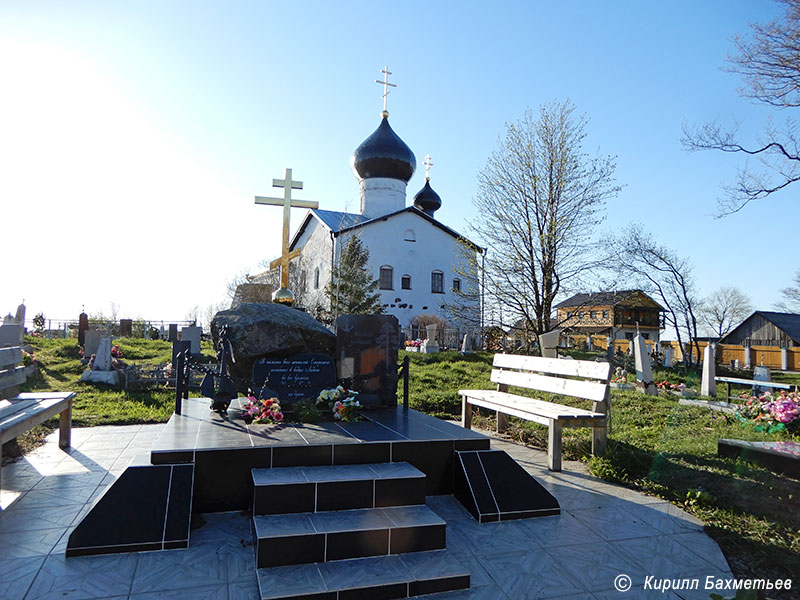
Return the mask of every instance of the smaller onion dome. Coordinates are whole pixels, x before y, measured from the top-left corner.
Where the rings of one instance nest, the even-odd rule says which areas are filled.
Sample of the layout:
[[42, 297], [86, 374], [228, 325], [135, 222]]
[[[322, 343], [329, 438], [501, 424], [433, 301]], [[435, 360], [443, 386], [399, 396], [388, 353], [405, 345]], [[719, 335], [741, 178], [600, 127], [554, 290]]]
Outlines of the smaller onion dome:
[[383, 111], [380, 125], [354, 152], [351, 158], [351, 165], [358, 180], [369, 178], [388, 178], [401, 180], [407, 183], [416, 169], [416, 160], [412, 151], [392, 129], [388, 121], [388, 112]]
[[414, 206], [432, 217], [434, 212], [440, 208], [442, 203], [440, 196], [434, 191], [430, 185], [430, 179], [426, 177], [426, 182], [424, 186], [414, 197]]

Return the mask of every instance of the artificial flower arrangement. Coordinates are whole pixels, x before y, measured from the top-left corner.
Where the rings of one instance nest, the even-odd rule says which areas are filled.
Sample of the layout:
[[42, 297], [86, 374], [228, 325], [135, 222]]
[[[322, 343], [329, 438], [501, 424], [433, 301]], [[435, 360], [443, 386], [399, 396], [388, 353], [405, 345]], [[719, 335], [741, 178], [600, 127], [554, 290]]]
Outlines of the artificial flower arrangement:
[[32, 364], [38, 364], [38, 359], [34, 355], [23, 350], [22, 353], [22, 362], [25, 367]]
[[317, 407], [325, 406], [329, 407], [332, 412], [334, 419], [346, 422], [356, 421], [360, 420], [359, 410], [363, 407], [357, 399], [358, 393], [340, 386], [334, 388], [322, 390], [318, 395], [316, 403]]
[[627, 383], [627, 371], [621, 367], [617, 367], [615, 371], [614, 377], [612, 377], [611, 382], [617, 384], [623, 384]]
[[405, 343], [405, 347], [408, 348], [420, 348], [424, 340], [418, 339], [415, 340], [407, 340]]
[[250, 394], [242, 408], [242, 416], [247, 424], [278, 424], [283, 420], [284, 416], [278, 399], [273, 397], [265, 400], [261, 400]]
[[800, 430], [800, 395], [796, 392], [787, 392], [782, 390], [777, 395], [768, 391], [757, 397], [744, 392], [740, 397], [746, 400], [744, 404], [737, 409], [735, 415], [741, 422], [754, 426], [756, 430], [772, 432], [784, 430]]
[[123, 357], [123, 353], [118, 345], [114, 345], [111, 349], [111, 354], [112, 358], [116, 358], [118, 359]]
[[686, 384], [684, 383], [675, 384], [668, 382], [667, 380], [656, 383], [656, 387], [661, 390], [667, 391], [684, 392], [686, 389]]

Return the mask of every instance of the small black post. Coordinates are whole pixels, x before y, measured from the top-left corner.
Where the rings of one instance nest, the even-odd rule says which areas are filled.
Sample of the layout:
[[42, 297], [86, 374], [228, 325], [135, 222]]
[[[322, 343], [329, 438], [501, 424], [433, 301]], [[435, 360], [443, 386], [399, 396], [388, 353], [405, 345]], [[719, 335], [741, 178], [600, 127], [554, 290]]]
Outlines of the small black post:
[[181, 410], [183, 394], [182, 385], [183, 387], [184, 365], [184, 352], [178, 352], [175, 357], [175, 361], [173, 367], [176, 379], [175, 406], [174, 413], [181, 416]]
[[191, 351], [189, 346], [182, 352], [184, 365], [183, 380], [184, 384], [183, 389], [183, 399], [189, 399], [190, 370]]
[[410, 359], [408, 355], [406, 355], [403, 360], [403, 406], [404, 410], [408, 410], [409, 406], [409, 377]]

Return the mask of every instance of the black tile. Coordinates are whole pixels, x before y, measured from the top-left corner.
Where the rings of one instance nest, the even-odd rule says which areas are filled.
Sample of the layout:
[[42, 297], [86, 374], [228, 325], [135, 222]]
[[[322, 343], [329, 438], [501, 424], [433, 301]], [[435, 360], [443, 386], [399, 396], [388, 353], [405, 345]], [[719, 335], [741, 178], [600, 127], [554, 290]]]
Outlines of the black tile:
[[283, 537], [261, 538], [256, 541], [256, 552], [257, 568], [299, 564], [325, 561], [325, 534], [310, 534]]
[[470, 588], [470, 574], [450, 576], [427, 580], [420, 580], [411, 582], [409, 586], [410, 596], [430, 594]]
[[392, 462], [408, 462], [426, 474], [426, 495], [452, 494], [453, 476], [453, 441], [407, 441], [407, 442], [392, 442]]
[[151, 454], [151, 460], [152, 464], [164, 464], [191, 463], [194, 459], [194, 451], [153, 451]]
[[338, 591], [338, 600], [388, 600], [408, 597], [408, 583], [392, 584], [345, 590]]
[[482, 439], [455, 440], [454, 444], [457, 451], [484, 450], [490, 450], [490, 440], [487, 436]]
[[466, 490], [463, 481], [459, 476], [459, 488], [456, 496], [469, 511], [473, 512], [468, 503], [474, 503], [479, 515], [494, 514], [499, 512], [488, 481], [477, 452], [461, 452], [456, 454], [460, 460], [456, 465], [456, 469], [462, 469], [466, 477]]
[[475, 454], [479, 459], [491, 487], [493, 495], [500, 513], [516, 513], [539, 510], [559, 510], [559, 505], [553, 495], [508, 455], [503, 450], [479, 452]]
[[203, 450], [195, 453], [195, 476], [193, 508], [194, 512], [222, 512], [247, 509], [250, 505], [252, 490], [252, 480], [251, 469], [259, 467], [270, 467], [271, 448], [248, 448], [241, 449]]
[[425, 504], [425, 490], [426, 482], [424, 477], [413, 477], [411, 478], [383, 479], [375, 479], [375, 507], [385, 507], [409, 505]]
[[167, 501], [171, 467], [166, 465], [151, 465], [136, 467], [128, 467], [107, 489], [69, 537], [68, 547], [73, 549], [101, 546], [156, 543], [160, 546], [162, 542], [167, 508]]
[[283, 600], [337, 600], [337, 592], [333, 591], [334, 592], [326, 592], [318, 593], [304, 594], [293, 596], [287, 596], [280, 599]]
[[108, 554], [117, 554], [129, 552], [139, 552], [156, 551], [162, 549], [162, 542], [156, 543], [147, 543], [124, 545], [112, 545], [84, 548], [67, 548], [65, 555], [67, 557], [90, 556]]
[[335, 423], [322, 423], [310, 425], [296, 425], [297, 432], [311, 445], [334, 444], [343, 444], [358, 443], [358, 440], [355, 439]]
[[445, 525], [431, 525], [426, 526], [395, 528], [391, 529], [390, 546], [390, 554], [396, 554], [443, 549], [446, 543], [445, 539], [446, 535]]
[[498, 522], [500, 519], [500, 515], [497, 513], [485, 513], [480, 515], [479, 522], [481, 523], [485, 523]]
[[358, 422], [354, 422], [340, 423], [337, 425], [359, 440], [366, 442], [374, 442], [400, 440], [404, 440], [408, 438], [388, 428], [370, 420], [366, 420]]
[[178, 541], [173, 541], [165, 542], [163, 546], [165, 550], [174, 549], [183, 549], [188, 548], [189, 543], [188, 540], [182, 540]]
[[332, 533], [327, 534], [327, 550], [326, 561], [384, 555], [388, 554], [389, 538], [389, 529], [383, 530], [367, 530], [350, 532]]
[[355, 439], [353, 444], [342, 444], [334, 446], [334, 464], [338, 465], [351, 464], [360, 464], [390, 462], [390, 443], [355, 442]]
[[314, 466], [332, 465], [332, 445], [305, 445], [303, 446], [277, 446], [273, 448], [273, 458], [272, 467]]
[[351, 481], [340, 481], [317, 483], [317, 498], [316, 511], [329, 511], [368, 508], [373, 508], [373, 480], [355, 480]]
[[537, 510], [527, 511], [523, 511], [515, 513], [501, 513], [499, 516], [501, 521], [506, 521], [539, 517], [559, 515], [561, 512], [559, 508], [553, 509]]
[[258, 515], [310, 512], [315, 511], [315, 483], [299, 483], [297, 484], [289, 484], [256, 486], [254, 490], [253, 514]]
[[183, 541], [189, 539], [189, 530], [191, 514], [191, 507], [194, 465], [176, 465], [172, 468], [166, 525], [164, 533], [164, 541]]

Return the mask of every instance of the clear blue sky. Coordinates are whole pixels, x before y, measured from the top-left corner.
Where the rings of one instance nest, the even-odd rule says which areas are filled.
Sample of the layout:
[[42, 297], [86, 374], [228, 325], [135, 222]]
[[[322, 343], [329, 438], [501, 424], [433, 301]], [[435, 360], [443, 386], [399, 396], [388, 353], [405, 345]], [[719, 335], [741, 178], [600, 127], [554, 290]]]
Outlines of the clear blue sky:
[[[416, 153], [419, 166], [427, 153], [433, 156], [432, 183], [444, 201], [436, 217], [459, 231], [475, 218], [476, 174], [494, 148], [506, 122], [519, 118], [527, 107], [569, 97], [589, 118], [587, 150], [617, 155], [617, 181], [626, 187], [607, 207], [606, 229], [615, 230], [637, 219], [666, 244], [691, 257], [703, 296], [723, 285], [737, 285], [751, 295], [757, 308], [769, 309], [800, 265], [791, 240], [800, 215], [797, 186], [720, 221], [712, 218], [722, 181], [734, 179], [738, 158], [720, 153], [685, 153], [679, 142], [683, 123], [739, 119], [744, 135], [756, 134], [769, 113], [737, 95], [739, 77], [721, 70], [735, 33], [748, 33], [748, 22], [771, 20], [781, 9], [769, 1], [649, 2], [414, 2], [377, 4], [370, 2], [33, 2], [0, 3], [0, 220], [5, 258], [0, 283], [0, 311], [5, 315], [25, 297], [29, 316], [41, 311], [51, 318], [75, 318], [84, 304], [90, 314], [118, 305], [121, 318], [183, 319], [190, 307], [224, 301], [226, 281], [241, 271], [258, 272], [258, 263], [279, 254], [280, 209], [254, 205], [253, 195], [275, 195], [270, 181], [290, 166], [306, 188], [295, 195], [331, 210], [358, 210], [358, 185], [348, 164], [352, 151], [378, 125], [382, 90], [374, 81], [387, 63], [398, 86], [388, 98], [392, 126]], [[411, 195], [423, 186], [424, 170], [420, 167], [408, 186]], [[182, 252], [188, 259], [179, 269], [173, 262]], [[293, 224], [299, 223], [303, 210], [294, 210]]]

